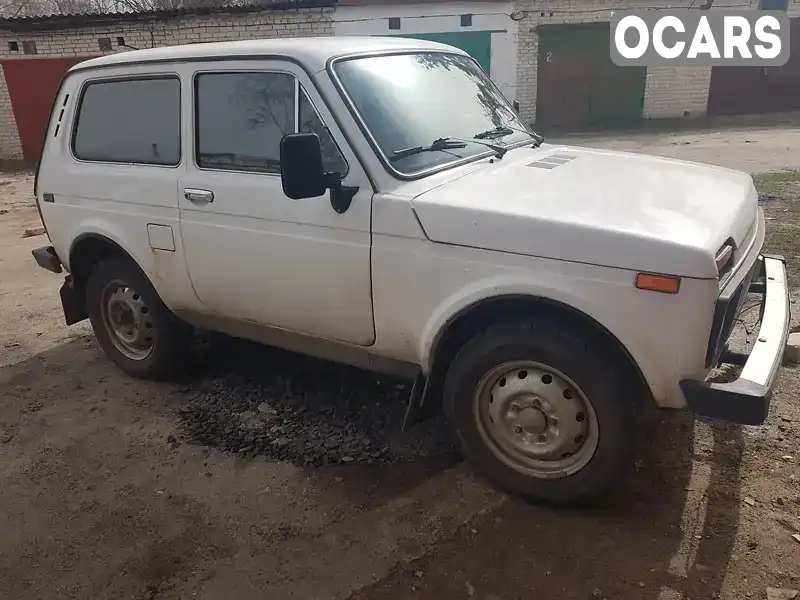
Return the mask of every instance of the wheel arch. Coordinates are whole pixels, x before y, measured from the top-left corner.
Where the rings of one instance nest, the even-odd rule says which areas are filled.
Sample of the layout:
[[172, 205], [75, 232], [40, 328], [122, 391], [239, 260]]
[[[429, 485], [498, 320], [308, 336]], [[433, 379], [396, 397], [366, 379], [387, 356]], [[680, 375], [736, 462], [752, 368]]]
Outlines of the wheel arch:
[[68, 261], [69, 271], [75, 280], [76, 284], [85, 284], [93, 266], [102, 260], [112, 255], [122, 256], [138, 266], [138, 261], [117, 241], [105, 234], [96, 232], [85, 232], [76, 237], [70, 246], [68, 254]]
[[502, 320], [534, 315], [551, 316], [555, 318], [565, 319], [578, 328], [585, 328], [590, 332], [599, 336], [616, 352], [622, 368], [628, 369], [630, 375], [638, 384], [645, 399], [652, 401], [657, 392], [634, 355], [615, 333], [590, 314], [566, 302], [538, 294], [511, 292], [476, 299], [453, 311], [435, 331], [423, 354], [422, 364], [427, 368], [430, 390], [426, 390], [426, 397], [433, 394], [438, 398], [448, 366], [460, 348], [470, 337], [485, 328], [488, 324]]
[[64, 307], [66, 321], [68, 325], [80, 322], [89, 317], [87, 306], [86, 290], [89, 277], [95, 265], [101, 261], [112, 256], [118, 256], [124, 258], [140, 268], [130, 253], [126, 252], [118, 242], [102, 234], [94, 232], [85, 232], [74, 239], [68, 249], [66, 267], [70, 274], [61, 290], [62, 303]]

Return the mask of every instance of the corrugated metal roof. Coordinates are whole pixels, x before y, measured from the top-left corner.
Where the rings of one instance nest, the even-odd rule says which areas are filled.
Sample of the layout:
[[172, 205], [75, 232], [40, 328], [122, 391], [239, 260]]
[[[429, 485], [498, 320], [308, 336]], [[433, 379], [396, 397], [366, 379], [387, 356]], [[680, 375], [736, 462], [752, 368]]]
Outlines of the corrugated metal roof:
[[0, 18], [0, 30], [21, 31], [38, 31], [85, 27], [113, 26], [126, 23], [168, 20], [185, 16], [220, 14], [237, 14], [267, 11], [284, 11], [302, 8], [315, 8], [336, 7], [336, 0], [262, 0], [255, 3], [232, 5], [196, 5], [185, 8], [132, 12], [56, 14]]

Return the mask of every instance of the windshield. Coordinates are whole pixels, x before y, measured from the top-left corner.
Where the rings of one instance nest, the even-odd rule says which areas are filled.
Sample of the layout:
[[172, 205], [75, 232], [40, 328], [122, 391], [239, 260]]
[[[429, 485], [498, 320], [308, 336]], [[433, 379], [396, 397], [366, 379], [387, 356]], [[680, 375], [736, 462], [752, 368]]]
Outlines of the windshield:
[[[489, 152], [483, 141], [501, 146], [534, 139], [528, 128], [489, 78], [471, 58], [461, 55], [436, 52], [429, 52], [348, 59], [335, 63], [334, 70], [369, 131], [393, 169], [404, 175], [411, 175], [466, 158]], [[435, 140], [456, 138], [469, 143], [442, 145], [431, 147]], [[415, 148], [426, 148], [419, 152], [402, 152]]]

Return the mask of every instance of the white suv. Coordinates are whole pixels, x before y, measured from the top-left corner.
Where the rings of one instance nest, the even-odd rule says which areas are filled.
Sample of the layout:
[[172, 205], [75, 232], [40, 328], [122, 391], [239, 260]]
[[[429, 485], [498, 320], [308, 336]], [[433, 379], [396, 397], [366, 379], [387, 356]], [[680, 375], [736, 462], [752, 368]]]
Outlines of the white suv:
[[[89, 318], [105, 353], [128, 375], [162, 378], [184, 363], [194, 326], [415, 379], [406, 425], [442, 407], [474, 468], [501, 487], [537, 500], [562, 503], [586, 499], [608, 488], [629, 464], [635, 409], [647, 403], [755, 425], [764, 421], [788, 331], [789, 309], [784, 259], [760, 254], [766, 225], [750, 175], [727, 169], [639, 155], [543, 144], [472, 58], [451, 46], [408, 39], [328, 37], [192, 45], [129, 52], [86, 61], [70, 69], [58, 92], [37, 177], [36, 199], [52, 245], [33, 251], [39, 265], [56, 273], [69, 272], [60, 294], [68, 325]], [[725, 344], [748, 291], [761, 292], [765, 300], [758, 341], [749, 356], [730, 352]], [[739, 380], [722, 385], [703, 381], [719, 361], [745, 364]]]

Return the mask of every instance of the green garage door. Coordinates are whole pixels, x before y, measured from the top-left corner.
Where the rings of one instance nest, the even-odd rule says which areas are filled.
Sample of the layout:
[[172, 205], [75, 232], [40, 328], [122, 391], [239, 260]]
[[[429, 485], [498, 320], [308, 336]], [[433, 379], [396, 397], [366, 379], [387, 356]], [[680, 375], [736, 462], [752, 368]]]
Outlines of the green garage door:
[[419, 34], [399, 34], [392, 37], [402, 37], [418, 39], [436, 42], [450, 45], [458, 48], [470, 54], [481, 66], [488, 73], [490, 73], [491, 51], [491, 37], [492, 31], [468, 31], [466, 32], [450, 32]]

